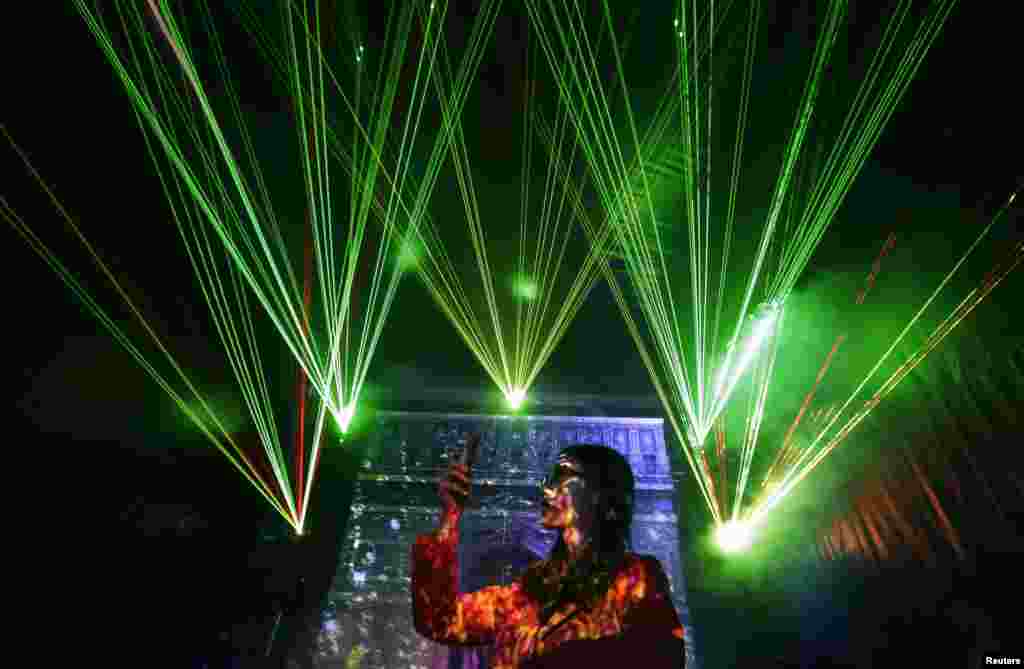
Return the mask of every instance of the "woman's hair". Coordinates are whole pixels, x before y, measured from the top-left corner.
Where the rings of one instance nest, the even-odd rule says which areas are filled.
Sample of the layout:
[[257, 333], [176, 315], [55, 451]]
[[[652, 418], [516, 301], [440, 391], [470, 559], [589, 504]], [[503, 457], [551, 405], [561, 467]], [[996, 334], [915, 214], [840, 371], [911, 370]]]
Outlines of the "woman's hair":
[[602, 445], [578, 444], [563, 449], [559, 455], [571, 457], [583, 465], [583, 477], [587, 489], [597, 493], [597, 501], [594, 532], [594, 561], [586, 573], [560, 580], [557, 575], [559, 567], [568, 560], [568, 549], [560, 532], [547, 559], [533, 564], [527, 569], [522, 578], [523, 587], [527, 594], [543, 604], [558, 600], [565, 601], [571, 598], [589, 605], [605, 593], [626, 551], [631, 548], [630, 538], [633, 512], [635, 485], [632, 470], [627, 460], [615, 450]]

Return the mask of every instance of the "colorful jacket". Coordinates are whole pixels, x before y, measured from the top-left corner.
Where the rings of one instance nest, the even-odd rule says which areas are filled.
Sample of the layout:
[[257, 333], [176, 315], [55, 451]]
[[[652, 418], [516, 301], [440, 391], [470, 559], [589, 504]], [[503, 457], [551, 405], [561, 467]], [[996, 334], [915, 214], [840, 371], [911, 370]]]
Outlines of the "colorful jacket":
[[596, 667], [634, 666], [646, 669], [677, 669], [684, 664], [683, 630], [670, 597], [667, 579], [657, 558], [627, 553], [625, 562], [599, 604], [591, 610], [581, 610], [571, 602], [557, 609], [542, 627], [540, 623], [541, 605], [525, 593], [519, 579], [508, 586], [490, 586], [471, 593], [460, 593], [458, 585], [457, 531], [419, 535], [412, 549], [411, 574], [413, 618], [417, 633], [441, 644], [467, 646], [494, 645], [493, 669], [550, 669], [579, 666]]

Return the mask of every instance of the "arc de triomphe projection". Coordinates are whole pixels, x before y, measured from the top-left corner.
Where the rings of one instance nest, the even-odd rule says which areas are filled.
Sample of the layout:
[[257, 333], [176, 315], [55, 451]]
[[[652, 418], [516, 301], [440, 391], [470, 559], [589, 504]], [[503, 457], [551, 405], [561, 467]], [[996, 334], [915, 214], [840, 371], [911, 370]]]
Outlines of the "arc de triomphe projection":
[[485, 669], [488, 665], [488, 648], [452, 649], [421, 638], [412, 627], [410, 592], [410, 548], [417, 535], [435, 530], [441, 513], [436, 483], [465, 433], [482, 432], [481, 450], [474, 471], [473, 497], [461, 522], [459, 554], [461, 590], [470, 591], [489, 585], [510, 583], [530, 562], [548, 554], [556, 534], [541, 527], [536, 505], [540, 482], [562, 448], [575, 443], [605, 444], [626, 456], [633, 469], [637, 486], [631, 550], [659, 558], [669, 578], [673, 600], [687, 632], [688, 666], [696, 666], [677, 519], [675, 484], [661, 418], [513, 416], [417, 412], [379, 412], [355, 484], [352, 511], [334, 581], [328, 596], [333, 617], [325, 620], [318, 639], [317, 666], [374, 669]]

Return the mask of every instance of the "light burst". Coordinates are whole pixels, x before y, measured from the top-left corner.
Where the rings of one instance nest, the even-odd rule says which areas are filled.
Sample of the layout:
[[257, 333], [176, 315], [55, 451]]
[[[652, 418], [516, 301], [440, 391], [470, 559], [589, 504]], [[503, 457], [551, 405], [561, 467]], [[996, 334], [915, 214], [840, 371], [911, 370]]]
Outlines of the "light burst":
[[347, 433], [355, 413], [355, 404], [351, 403], [336, 410], [332, 410], [333, 416], [338, 427], [343, 434]]
[[526, 397], [526, 393], [525, 389], [519, 388], [512, 388], [505, 395], [506, 400], [510, 408], [514, 411], [518, 411], [522, 406]]
[[719, 526], [716, 531], [716, 540], [720, 548], [727, 553], [737, 553], [748, 549], [751, 545], [753, 541], [753, 529], [749, 523], [737, 520], [730, 520]]

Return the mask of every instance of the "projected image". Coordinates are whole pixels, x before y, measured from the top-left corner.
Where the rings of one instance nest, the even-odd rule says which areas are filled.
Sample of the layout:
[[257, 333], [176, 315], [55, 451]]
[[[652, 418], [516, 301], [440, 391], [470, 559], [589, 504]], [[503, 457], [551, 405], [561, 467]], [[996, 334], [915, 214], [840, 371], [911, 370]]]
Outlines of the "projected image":
[[[335, 580], [321, 618], [316, 667], [488, 669], [504, 666], [491, 644], [445, 646], [415, 632], [410, 583], [412, 548], [418, 537], [436, 530], [440, 517], [436, 483], [445, 455], [461, 430], [480, 430], [484, 435], [474, 480], [481, 484], [461, 522], [457, 552], [460, 593], [475, 592], [492, 585], [507, 586], [521, 577], [530, 564], [549, 556], [559, 532], [544, 527], [537, 505], [538, 484], [564, 446], [584, 438], [603, 443], [625, 456], [634, 473], [637, 491], [630, 543], [635, 554], [655, 556], [664, 569], [673, 606], [684, 626], [688, 656], [693, 656], [692, 632], [685, 600], [672, 478], [668, 468], [661, 421], [647, 419], [476, 417], [474, 421], [436, 414], [379, 414], [376, 444], [367, 445], [368, 452], [381, 454], [368, 461], [357, 485], [352, 516]], [[459, 429], [448, 429], [458, 421]]]

